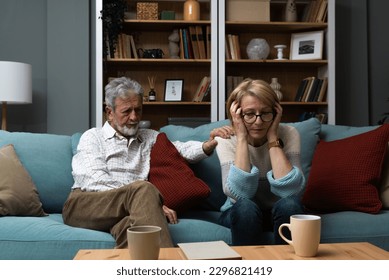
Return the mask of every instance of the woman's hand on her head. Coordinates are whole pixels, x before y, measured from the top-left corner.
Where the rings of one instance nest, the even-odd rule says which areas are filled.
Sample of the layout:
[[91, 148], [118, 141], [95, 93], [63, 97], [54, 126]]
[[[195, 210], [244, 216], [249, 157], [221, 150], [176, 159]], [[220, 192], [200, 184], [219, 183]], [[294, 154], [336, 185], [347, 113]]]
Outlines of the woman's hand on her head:
[[247, 135], [247, 130], [243, 120], [242, 113], [243, 113], [242, 110], [237, 101], [233, 101], [230, 108], [230, 113], [232, 118], [234, 129], [235, 134], [238, 136], [242, 136], [246, 137]]
[[274, 118], [270, 127], [267, 133], [267, 138], [269, 142], [276, 141], [278, 138], [278, 128], [282, 118], [282, 114], [283, 110], [282, 106], [277, 102], [274, 107], [275, 113]]

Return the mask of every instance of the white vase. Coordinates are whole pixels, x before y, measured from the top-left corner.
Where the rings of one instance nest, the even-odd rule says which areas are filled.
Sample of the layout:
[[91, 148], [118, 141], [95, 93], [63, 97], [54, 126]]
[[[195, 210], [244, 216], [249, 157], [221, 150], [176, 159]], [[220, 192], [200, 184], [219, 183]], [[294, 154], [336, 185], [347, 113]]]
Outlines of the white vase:
[[251, 39], [246, 48], [247, 55], [249, 59], [256, 60], [263, 60], [267, 58], [269, 54], [270, 50], [270, 48], [266, 40], [262, 38], [254, 38], [252, 39]]
[[281, 87], [281, 85], [278, 81], [278, 78], [273, 78], [271, 79], [271, 83], [270, 85], [275, 92], [280, 102], [282, 100], [283, 96], [282, 92], [280, 91]]
[[287, 1], [285, 9], [285, 16], [284, 20], [287, 22], [296, 22], [297, 20], [297, 13], [296, 4], [295, 0], [287, 0]]

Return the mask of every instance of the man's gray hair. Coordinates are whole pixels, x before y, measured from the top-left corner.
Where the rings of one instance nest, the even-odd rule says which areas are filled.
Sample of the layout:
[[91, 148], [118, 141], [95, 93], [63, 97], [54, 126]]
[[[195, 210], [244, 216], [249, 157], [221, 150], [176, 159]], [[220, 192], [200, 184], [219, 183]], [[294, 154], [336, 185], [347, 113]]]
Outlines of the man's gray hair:
[[108, 106], [115, 110], [115, 101], [117, 97], [125, 98], [132, 94], [138, 94], [143, 101], [144, 90], [140, 84], [136, 81], [126, 77], [119, 77], [121, 78], [116, 78], [110, 81], [105, 87], [105, 100], [106, 106]]

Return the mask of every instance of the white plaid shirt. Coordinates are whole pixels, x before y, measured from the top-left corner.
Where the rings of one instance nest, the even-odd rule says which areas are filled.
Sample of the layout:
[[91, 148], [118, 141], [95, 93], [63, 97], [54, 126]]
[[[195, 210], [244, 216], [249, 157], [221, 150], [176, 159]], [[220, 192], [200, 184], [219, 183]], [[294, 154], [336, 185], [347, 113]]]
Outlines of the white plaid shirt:
[[[102, 128], [91, 128], [82, 135], [75, 154], [72, 161], [72, 165], [74, 181], [73, 189], [81, 189], [84, 191], [105, 191], [123, 186], [138, 180], [147, 180], [150, 168], [150, 156], [151, 150], [157, 138], [158, 132], [150, 129], [140, 129], [136, 137], [129, 140], [119, 134], [106, 122]], [[202, 148], [202, 142], [197, 141], [179, 142], [173, 142], [173, 143], [182, 156], [189, 162], [196, 162], [207, 157]]]

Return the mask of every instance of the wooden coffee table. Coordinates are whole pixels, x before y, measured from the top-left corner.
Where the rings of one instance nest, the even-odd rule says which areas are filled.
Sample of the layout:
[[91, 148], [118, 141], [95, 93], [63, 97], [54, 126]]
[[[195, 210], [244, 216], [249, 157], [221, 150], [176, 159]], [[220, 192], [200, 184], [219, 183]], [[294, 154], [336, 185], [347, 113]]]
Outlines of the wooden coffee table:
[[[289, 245], [277, 245], [255, 246], [233, 246], [232, 248], [241, 255], [244, 260], [306, 260], [310, 259], [315, 260], [389, 260], [389, 252], [366, 242], [360, 243], [342, 243], [320, 244], [317, 256], [312, 258], [304, 258], [295, 255], [293, 248]], [[89, 249], [85, 250], [80, 250], [76, 255], [74, 259], [77, 260], [126, 260], [130, 259], [128, 249]], [[164, 260], [181, 260], [186, 259], [179, 248], [161, 248], [159, 259]]]

